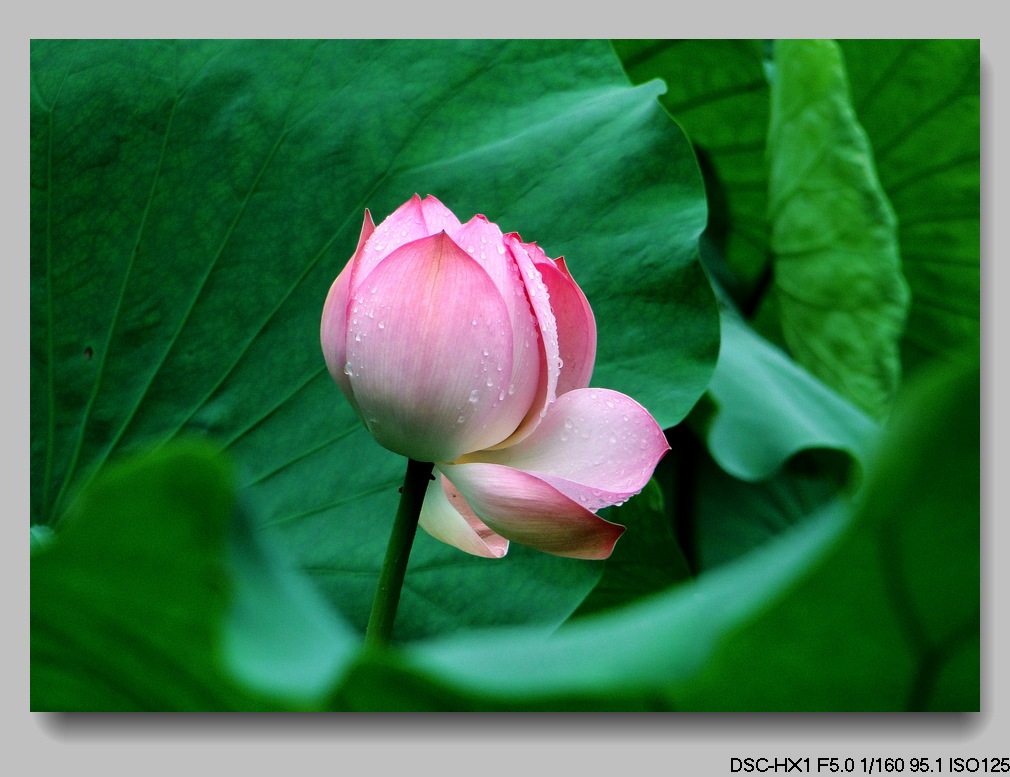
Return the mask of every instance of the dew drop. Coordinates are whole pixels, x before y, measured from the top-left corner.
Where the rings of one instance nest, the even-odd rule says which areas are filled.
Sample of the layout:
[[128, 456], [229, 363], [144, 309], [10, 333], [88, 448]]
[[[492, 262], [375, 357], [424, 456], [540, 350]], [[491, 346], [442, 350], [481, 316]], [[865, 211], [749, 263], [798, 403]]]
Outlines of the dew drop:
[[352, 364], [348, 361], [344, 366], [343, 370], [346, 375], [352, 376], [353, 372]]
[[504, 389], [499, 392], [499, 393], [498, 397], [499, 401], [503, 401], [505, 398], [506, 393]]
[[570, 436], [566, 433], [562, 433], [560, 436], [561, 441], [563, 442], [567, 442]]
[[516, 389], [515, 384], [510, 384], [508, 387], [508, 392], [507, 392], [509, 395], [513, 395], [515, 393]]
[[485, 348], [484, 348], [482, 352], [485, 357], [489, 356], [489, 349]]
[[474, 246], [469, 246], [468, 245], [467, 250], [470, 254], [474, 253]]
[[[494, 378], [490, 377], [488, 377], [486, 383], [487, 387], [491, 388], [494, 384]], [[500, 396], [499, 398], [501, 399], [504, 397]]]
[[479, 397], [479, 392], [476, 388], [470, 392], [468, 401], [472, 404], [477, 404]]
[[499, 243], [496, 247], [497, 252], [500, 254], [504, 254], [505, 252], [505, 248], [503, 244]]
[[381, 330], [385, 328], [385, 323], [381, 321], [378, 324], [378, 328]]
[[614, 404], [613, 401], [608, 399], [605, 404], [609, 408], [614, 408]]
[[457, 419], [457, 423], [459, 424], [463, 424], [464, 423], [466, 419], [464, 415], [460, 415]]
[[570, 418], [566, 418], [564, 422], [564, 424], [565, 428], [571, 430], [574, 426], [574, 424]]
[[612, 435], [611, 435], [608, 441], [612, 444], [616, 444], [617, 440], [616, 436]]
[[476, 319], [472, 319], [471, 324], [473, 327], [477, 326], [477, 321]]
[[360, 332], [355, 335], [355, 341], [357, 342], [361, 342], [362, 338], [361, 334]]
[[370, 293], [373, 294], [377, 293], [377, 287], [373, 287], [370, 289]]

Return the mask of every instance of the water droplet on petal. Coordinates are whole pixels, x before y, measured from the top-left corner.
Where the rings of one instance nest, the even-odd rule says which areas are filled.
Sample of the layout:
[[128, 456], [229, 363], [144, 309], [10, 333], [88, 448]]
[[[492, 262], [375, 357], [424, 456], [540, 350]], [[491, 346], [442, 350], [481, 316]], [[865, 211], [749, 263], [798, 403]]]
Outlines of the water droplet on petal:
[[499, 243], [496, 247], [496, 249], [499, 254], [503, 254], [505, 253], [505, 249], [504, 245]]
[[489, 356], [489, 349], [485, 348], [484, 348], [482, 352], [485, 357]]
[[464, 415], [460, 415], [457, 419], [457, 423], [459, 424], [463, 424], [464, 423], [466, 419]]
[[566, 429], [571, 429], [575, 426], [570, 418], [566, 418], [564, 422], [564, 425]]
[[378, 327], [380, 330], [385, 328], [385, 326], [384, 322], [380, 321], [378, 324]]
[[473, 404], [477, 403], [479, 398], [479, 392], [476, 388], [470, 392], [468, 401]]
[[513, 396], [514, 392], [515, 394], [516, 388], [515, 384], [510, 384], [508, 387], [508, 394]]
[[615, 405], [614, 405], [613, 401], [608, 399], [607, 401], [606, 399], [606, 406], [609, 408], [614, 408]]
[[353, 372], [352, 364], [348, 361], [344, 366], [343, 370], [346, 375], [352, 376]]
[[[489, 377], [486, 382], [487, 387], [491, 388], [494, 384], [494, 378], [490, 377]], [[501, 400], [504, 397], [500, 397]]]
[[355, 335], [355, 341], [357, 342], [361, 342], [362, 338], [362, 336], [360, 332]]
[[472, 318], [471, 325], [475, 327], [477, 324], [477, 320]]

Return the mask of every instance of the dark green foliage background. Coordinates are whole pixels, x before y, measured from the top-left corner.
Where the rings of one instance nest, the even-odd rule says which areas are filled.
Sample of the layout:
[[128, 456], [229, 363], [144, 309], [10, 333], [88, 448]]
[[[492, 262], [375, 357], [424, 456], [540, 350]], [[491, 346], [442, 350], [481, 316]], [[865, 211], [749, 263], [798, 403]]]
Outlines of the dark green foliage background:
[[[877, 421], [806, 371], [784, 347], [770, 267], [765, 160], [774, 47], [753, 41], [373, 41], [33, 41], [31, 56], [31, 301], [32, 709], [978, 709], [978, 404], [978, 41], [846, 42], [839, 49], [852, 92], [836, 92], [870, 138], [869, 164], [896, 213], [901, 266], [911, 291], [911, 310], [899, 344], [905, 383]], [[325, 372], [318, 343], [319, 314], [328, 286], [353, 251], [365, 207], [379, 220], [414, 193], [436, 195], [464, 220], [477, 211], [565, 260], [592, 303], [601, 335], [593, 384], [625, 391], [646, 406], [668, 432], [673, 448], [642, 495], [607, 514], [630, 528], [606, 564], [562, 559], [514, 547], [503, 561], [476, 559], [417, 535], [390, 652], [363, 652], [360, 646], [404, 463], [370, 439]], [[905, 123], [885, 120], [895, 103], [921, 106], [924, 92], [935, 109]], [[817, 282], [833, 283], [830, 262]]]

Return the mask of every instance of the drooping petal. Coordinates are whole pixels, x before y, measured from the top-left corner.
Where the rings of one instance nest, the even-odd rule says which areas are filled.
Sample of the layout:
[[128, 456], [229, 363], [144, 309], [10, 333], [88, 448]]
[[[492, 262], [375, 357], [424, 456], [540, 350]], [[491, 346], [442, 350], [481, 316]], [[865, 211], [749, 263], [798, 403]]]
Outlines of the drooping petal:
[[481, 521], [502, 537], [537, 550], [561, 556], [586, 559], [603, 559], [609, 557], [617, 540], [625, 528], [600, 518], [542, 479], [532, 474], [501, 465], [488, 463], [465, 463], [452, 465], [441, 465], [444, 474], [459, 491]]
[[491, 558], [502, 558], [507, 552], [509, 543], [506, 539], [495, 533], [475, 515], [456, 488], [439, 473], [435, 480], [429, 482], [419, 519], [419, 525], [434, 538], [473, 555]]
[[346, 358], [346, 335], [351, 279], [354, 264], [360, 255], [366, 242], [375, 229], [370, 212], [366, 208], [361, 232], [355, 252], [331, 286], [323, 308], [320, 337], [325, 362], [332, 377], [352, 406], [357, 410], [357, 404], [354, 399], [349, 379], [345, 372]]
[[594, 367], [597, 341], [597, 333], [595, 319], [586, 296], [572, 277], [562, 257], [553, 262], [545, 257], [543, 261], [534, 261], [549, 292], [551, 305], [557, 324], [561, 368], [556, 391], [559, 396], [574, 389], [588, 387]]
[[641, 491], [652, 475], [658, 462], [671, 449], [662, 430], [646, 409], [628, 396], [612, 390], [590, 388], [575, 390], [562, 395], [550, 406], [541, 424], [520, 443], [505, 449], [481, 452], [465, 458], [466, 462], [481, 461], [503, 465], [533, 473], [591, 511], [622, 502]]
[[383, 447], [420, 461], [447, 461], [496, 442], [495, 417], [512, 368], [513, 344], [505, 304], [487, 273], [443, 232], [400, 247], [382, 261], [352, 296], [347, 338], [347, 365], [351, 387], [367, 427]]
[[529, 411], [539, 384], [541, 362], [537, 346], [538, 326], [530, 305], [516, 262], [505, 248], [503, 235], [497, 226], [478, 214], [452, 234], [453, 240], [486, 270], [498, 289], [509, 312], [509, 324], [513, 333], [513, 366], [506, 391], [500, 396], [502, 404], [499, 410], [498, 443], [508, 437], [518, 426]]
[[504, 236], [506, 250], [512, 255], [526, 290], [527, 297], [537, 322], [538, 338], [538, 383], [531, 406], [519, 426], [512, 435], [496, 447], [507, 447], [526, 437], [539, 423], [548, 406], [553, 402], [557, 394], [557, 386], [560, 369], [557, 324], [551, 308], [548, 290], [528, 251], [532, 249], [539, 251], [533, 244], [523, 244], [516, 232]]

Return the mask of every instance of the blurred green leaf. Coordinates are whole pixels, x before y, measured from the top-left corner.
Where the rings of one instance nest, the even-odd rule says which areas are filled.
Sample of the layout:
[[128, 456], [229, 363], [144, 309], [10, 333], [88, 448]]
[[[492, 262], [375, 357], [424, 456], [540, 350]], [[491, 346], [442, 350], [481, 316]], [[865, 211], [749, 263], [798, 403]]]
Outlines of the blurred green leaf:
[[691, 418], [691, 423], [702, 431], [711, 455], [728, 474], [745, 481], [763, 480], [776, 473], [791, 456], [808, 449], [831, 449], [845, 452], [864, 464], [878, 432], [878, 426], [861, 411], [801, 368], [780, 350], [766, 341], [736, 317], [727, 313], [722, 318], [722, 342], [718, 364], [708, 391], [709, 402], [702, 404]]
[[850, 514], [838, 503], [737, 560], [677, 588], [623, 608], [573, 622], [549, 638], [526, 629], [498, 630], [418, 643], [388, 656], [365, 656], [349, 675], [336, 700], [349, 708], [411, 709], [420, 706], [442, 709], [888, 710], [922, 709], [975, 710], [979, 709], [979, 368], [931, 370], [900, 398], [858, 507]]
[[851, 107], [843, 62], [837, 44], [828, 40], [776, 42], [774, 49], [775, 74], [771, 90], [771, 120], [768, 134], [770, 242], [774, 257], [774, 287], [784, 339], [797, 362], [876, 418], [885, 417], [900, 382], [901, 369], [898, 344], [903, 332], [910, 293], [901, 272], [895, 215], [877, 179], [868, 140]]
[[904, 369], [913, 370], [933, 359], [950, 360], [979, 349], [980, 340], [980, 41], [966, 40], [840, 40], [854, 106], [872, 144], [876, 170], [897, 216], [903, 272], [913, 292], [902, 348]]
[[220, 623], [228, 608], [231, 582], [224, 558], [227, 527], [234, 501], [233, 475], [225, 460], [204, 442], [179, 442], [161, 451], [110, 466], [72, 503], [54, 540], [31, 557], [31, 708], [35, 711], [230, 710], [259, 709], [265, 701], [227, 680], [216, 659]]
[[323, 703], [345, 667], [360, 647], [361, 641], [350, 627], [335, 615], [320, 594], [304, 575], [288, 567], [286, 560], [253, 529], [247, 509], [233, 522], [228, 551], [229, 566], [233, 576], [233, 597], [221, 627], [222, 658], [229, 675], [246, 687], [289, 704], [309, 708], [317, 707]]
[[[631, 88], [605, 41], [35, 41], [31, 45], [31, 494], [33, 523], [56, 522], [72, 488], [116, 454], [193, 432], [219, 439], [239, 465], [239, 486], [279, 553], [291, 556], [356, 628], [364, 629], [405, 463], [374, 443], [326, 374], [318, 342], [319, 318], [328, 287], [354, 249], [365, 206], [379, 220], [416, 192], [436, 195], [465, 220], [477, 211], [567, 261], [600, 322], [595, 384], [625, 391], [646, 406], [665, 427], [683, 418], [706, 386], [719, 348], [714, 298], [697, 258], [697, 239], [705, 224], [706, 204], [699, 171], [687, 141], [656, 104], [657, 84]], [[534, 621], [551, 630], [569, 616], [600, 577], [600, 565], [513, 549], [502, 562], [469, 557], [421, 535], [415, 545], [394, 637], [404, 639], [478, 626]]]
[[699, 570], [705, 571], [737, 559], [795, 525], [814, 517], [830, 504], [851, 498], [849, 479], [851, 460], [839, 451], [807, 449], [798, 453], [767, 479], [755, 482], [740, 480], [728, 474], [709, 457], [701, 456], [696, 469], [693, 518]]

